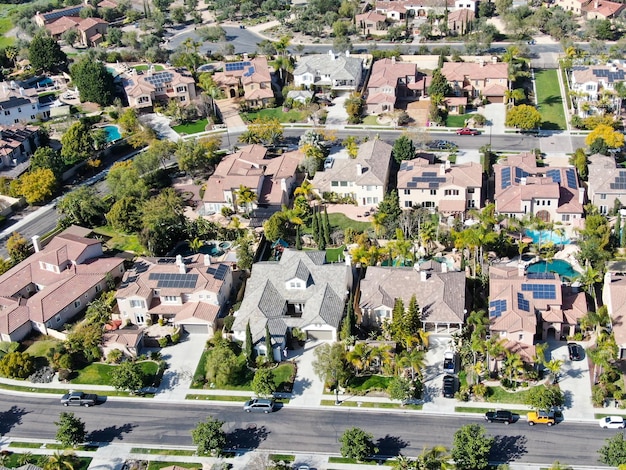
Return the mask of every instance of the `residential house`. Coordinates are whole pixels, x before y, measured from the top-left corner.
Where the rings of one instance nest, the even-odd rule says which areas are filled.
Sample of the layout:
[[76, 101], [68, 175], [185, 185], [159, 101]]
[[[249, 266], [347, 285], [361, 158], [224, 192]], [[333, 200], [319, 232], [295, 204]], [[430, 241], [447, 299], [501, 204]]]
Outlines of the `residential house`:
[[294, 102], [300, 103], [300, 104], [304, 105], [312, 102], [315, 95], [312, 91], [304, 90], [290, 90], [287, 94], [287, 99], [291, 99]]
[[52, 22], [45, 25], [45, 27], [53, 38], [60, 40], [63, 34], [70, 30], [75, 30], [78, 34], [78, 43], [83, 46], [88, 47], [94, 47], [100, 44], [105, 38], [108, 26], [108, 22], [100, 18], [91, 17], [87, 18], [83, 18], [72, 16], [64, 16]]
[[415, 267], [397, 267], [369, 266], [364, 277], [360, 283], [359, 308], [361, 315], [361, 320], [365, 325], [380, 326], [392, 320], [392, 314], [396, 300], [401, 299], [406, 309], [412, 297], [415, 296], [421, 315], [425, 330], [437, 333], [459, 331], [464, 323], [466, 311], [466, 278], [464, 272], [449, 271], [447, 263], [429, 262]]
[[467, 8], [462, 8], [449, 12], [447, 22], [448, 33], [452, 35], [465, 35], [471, 28], [472, 23], [475, 21], [476, 16], [474, 10]]
[[334, 194], [342, 198], [347, 198], [353, 201], [358, 206], [375, 206], [382, 201], [387, 191], [392, 155], [392, 146], [378, 138], [360, 144], [356, 158], [336, 158], [332, 167], [316, 172], [311, 182], [316, 193], [323, 197], [327, 194]]
[[423, 158], [414, 158], [416, 159], [401, 162], [397, 177], [397, 185], [400, 207], [404, 209], [409, 209], [415, 207], [424, 207], [445, 215], [462, 214], [471, 209], [478, 209], [483, 207], [483, 185], [484, 181], [482, 166], [473, 162], [456, 165], [451, 165], [449, 161], [442, 163], [432, 163]]
[[35, 126], [19, 125], [10, 125], [12, 126], [0, 127], [0, 171], [4, 168], [17, 166], [17, 165], [26, 161], [35, 151], [39, 145], [39, 128]]
[[360, 32], [365, 35], [378, 36], [385, 36], [387, 33], [387, 17], [373, 10], [355, 16], [355, 22]]
[[129, 106], [141, 111], [150, 112], [156, 102], [166, 102], [173, 99], [178, 101], [183, 105], [189, 105], [196, 97], [195, 79], [183, 69], [167, 68], [161, 71], [157, 71], [151, 66], [149, 70], [142, 75], [134, 74], [127, 78], [123, 81], [126, 94], [128, 98]]
[[617, 60], [611, 63], [603, 65], [576, 65], [571, 68], [570, 79], [570, 93], [575, 102], [578, 113], [582, 118], [597, 111], [597, 102], [603, 97], [614, 108], [620, 110], [621, 106], [622, 98], [615, 94], [615, 84], [626, 81], [626, 67]]
[[325, 54], [316, 54], [303, 56], [299, 59], [293, 74], [295, 87], [305, 87], [309, 89], [315, 89], [323, 87], [327, 87], [334, 90], [351, 91], [356, 91], [361, 84], [363, 76], [363, 63], [362, 59], [350, 56], [349, 52], [342, 54], [335, 54], [332, 50]]
[[618, 350], [617, 358], [621, 360], [626, 359], [626, 267], [623, 262], [613, 262], [608, 265], [607, 272], [604, 277], [604, 283], [602, 291], [602, 298], [603, 304], [607, 307], [609, 316], [611, 321], [611, 328]]
[[239, 89], [243, 90], [243, 96], [247, 105], [251, 107], [262, 107], [273, 103], [274, 97], [270, 70], [266, 58], [262, 56], [258, 56], [253, 59], [236, 62], [225, 63], [224, 70], [214, 74], [213, 79], [224, 95], [230, 98], [240, 97]]
[[492, 335], [503, 340], [507, 349], [520, 355], [525, 362], [534, 362], [535, 348], [535, 336], [539, 331], [539, 341], [570, 336], [575, 333], [578, 322], [587, 312], [586, 294], [562, 283], [558, 274], [549, 272], [527, 273], [523, 265], [516, 267], [503, 264], [493, 264], [489, 270], [489, 309], [490, 331]]
[[1, 82], [0, 97], [0, 126], [10, 126], [16, 124], [32, 122], [43, 117], [39, 108], [39, 103], [36, 88], [24, 89], [13, 82]]
[[308, 338], [329, 341], [337, 341], [346, 301], [351, 290], [353, 279], [352, 270], [348, 256], [345, 263], [327, 263], [325, 251], [302, 251], [285, 249], [278, 261], [266, 261], [253, 263], [251, 274], [247, 281], [243, 300], [239, 309], [235, 314], [235, 320], [232, 327], [235, 338], [242, 341], [246, 341], [246, 328], [250, 326], [253, 344], [258, 354], [266, 354], [265, 339], [267, 327], [271, 336], [274, 358], [279, 360], [281, 351], [287, 347], [289, 334], [295, 328], [307, 333]]
[[485, 62], [481, 57], [478, 62], [474, 63], [470, 62], [445, 62], [441, 70], [452, 88], [452, 93], [456, 96], [465, 96], [472, 100], [479, 97], [488, 99], [492, 103], [505, 103], [505, 93], [508, 89], [508, 64], [499, 62]]
[[623, 11], [626, 5], [622, 3], [607, 1], [609, 0], [594, 0], [588, 2], [583, 8], [587, 20], [599, 19], [600, 20], [610, 20], [618, 17]]
[[475, 11], [476, 0], [422, 0], [418, 2], [411, 0], [383, 0], [375, 2], [375, 10], [379, 13], [385, 14], [390, 19], [396, 21], [406, 20], [409, 17], [426, 17], [431, 10], [435, 14], [443, 14], [446, 10], [450, 11], [459, 8], [470, 8], [464, 5], [474, 5], [473, 10]]
[[614, 157], [597, 154], [589, 156], [588, 173], [588, 182], [587, 186], [589, 202], [598, 208], [600, 213], [605, 215], [613, 209], [616, 200], [620, 202], [621, 206], [626, 206], [626, 171], [622, 167], [618, 167]]
[[395, 57], [378, 60], [374, 62], [366, 91], [366, 114], [379, 114], [394, 111], [397, 101], [412, 101], [426, 95], [431, 77], [418, 71], [416, 64], [396, 61]]
[[124, 259], [116, 257], [104, 257], [101, 240], [87, 238], [75, 234], [71, 228], [54, 237], [42, 250], [38, 237], [32, 238], [35, 253], [0, 276], [0, 341], [20, 341], [34, 330], [46, 335], [60, 329], [63, 325], [85, 309], [88, 304], [102, 292], [106, 290], [108, 282], [121, 279], [124, 274]]
[[583, 207], [585, 195], [584, 187], [579, 185], [577, 172], [574, 167], [565, 168], [551, 167], [538, 167], [534, 153], [523, 153], [514, 156], [510, 156], [494, 165], [495, 183], [495, 195], [496, 213], [522, 219], [528, 213], [546, 222], [561, 222], [565, 225], [576, 225], [583, 217]]
[[216, 320], [226, 304], [234, 288], [231, 263], [213, 263], [210, 255], [196, 254], [185, 258], [180, 255], [174, 258], [157, 258], [139, 257], [132, 268], [126, 273], [116, 294], [117, 304], [122, 320], [140, 326], [156, 323], [160, 319], [178, 326], [182, 326], [187, 332], [205, 334], [212, 336], [216, 328]]
[[60, 18], [65, 17], [79, 17], [81, 10], [87, 5], [83, 4], [79, 4], [64, 8], [50, 11], [43, 13], [37, 12], [33, 19], [36, 24], [40, 27], [44, 27], [48, 24], [53, 22]]
[[476, 0], [455, 0], [454, 9], [454, 11], [463, 10], [468, 10], [475, 13], [476, 11], [476, 7], [477, 3]]
[[102, 354], [105, 358], [111, 351], [118, 349], [120, 351], [127, 357], [135, 358], [141, 354], [141, 350], [144, 344], [144, 337], [145, 329], [132, 326], [114, 330], [106, 331], [103, 335], [101, 345]]
[[[249, 145], [223, 158], [207, 181], [206, 188], [203, 198], [203, 213], [219, 213], [223, 207], [227, 207], [237, 212], [249, 212], [259, 207], [272, 208], [279, 211], [282, 205], [287, 205], [297, 182], [298, 165], [305, 156], [300, 150], [284, 153], [271, 159], [266, 148], [260, 145]], [[255, 201], [246, 205], [237, 203], [237, 192], [242, 186], [251, 189], [256, 196]]]

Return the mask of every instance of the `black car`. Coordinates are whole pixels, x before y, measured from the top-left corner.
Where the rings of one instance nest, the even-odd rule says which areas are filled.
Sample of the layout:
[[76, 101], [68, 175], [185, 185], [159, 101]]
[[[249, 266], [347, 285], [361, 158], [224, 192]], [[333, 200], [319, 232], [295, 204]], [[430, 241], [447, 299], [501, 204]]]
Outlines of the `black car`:
[[455, 143], [445, 140], [435, 140], [428, 143], [428, 147], [431, 149], [449, 150], [453, 149], [457, 147]]
[[456, 391], [456, 378], [451, 375], [445, 375], [443, 379], [443, 396], [446, 398], [454, 398]]
[[507, 424], [507, 425], [514, 422], [513, 412], [506, 410], [497, 410], [495, 411], [490, 411], [485, 414], [485, 420], [491, 422], [501, 422]]
[[569, 343], [567, 344], [569, 355], [570, 360], [575, 361], [579, 361], [582, 357], [582, 353], [581, 349], [583, 349], [576, 343]]

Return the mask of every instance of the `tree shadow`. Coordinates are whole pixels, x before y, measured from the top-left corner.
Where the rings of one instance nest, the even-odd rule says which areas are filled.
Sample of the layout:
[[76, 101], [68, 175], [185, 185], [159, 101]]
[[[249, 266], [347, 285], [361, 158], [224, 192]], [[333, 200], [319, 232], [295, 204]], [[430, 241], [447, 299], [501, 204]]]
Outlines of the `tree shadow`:
[[22, 417], [27, 413], [24, 408], [20, 408], [14, 405], [10, 409], [6, 411], [0, 412], [0, 435], [4, 435], [10, 432], [13, 427], [22, 423]]
[[376, 441], [375, 445], [379, 450], [380, 455], [395, 456], [400, 455], [400, 451], [408, 446], [407, 442], [396, 436], [385, 435], [387, 436], [380, 438]]
[[492, 446], [489, 458], [490, 461], [507, 462], [518, 460], [527, 452], [526, 443], [527, 445], [527, 437], [519, 435], [521, 436], [496, 436]]
[[111, 442], [116, 439], [119, 440], [123, 440], [123, 435], [131, 432], [133, 428], [138, 426], [126, 422], [126, 424], [119, 426], [114, 425], [101, 429], [93, 431], [87, 435], [87, 440], [93, 442]]
[[544, 98], [540, 104], [541, 106], [545, 105], [550, 106], [562, 103], [562, 99], [560, 95], [551, 95], [545, 98]]
[[257, 427], [256, 423], [251, 423], [245, 428], [237, 428], [227, 434], [227, 448], [232, 449], [256, 449], [260, 445], [262, 441], [266, 440], [269, 434], [265, 426]]

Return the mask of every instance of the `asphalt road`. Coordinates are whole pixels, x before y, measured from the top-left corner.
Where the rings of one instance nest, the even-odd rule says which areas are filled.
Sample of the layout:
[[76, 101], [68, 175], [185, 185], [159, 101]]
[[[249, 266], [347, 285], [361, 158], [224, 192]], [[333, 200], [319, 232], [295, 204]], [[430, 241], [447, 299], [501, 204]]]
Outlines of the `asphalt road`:
[[[95, 442], [122, 442], [130, 444], [192, 445], [189, 431], [209, 414], [224, 421], [230, 448], [253, 449], [272, 451], [339, 453], [338, 439], [347, 428], [355, 426], [372, 433], [381, 455], [389, 456], [401, 453], [408, 456], [416, 456], [426, 447], [437, 445], [451, 446], [453, 434], [460, 426], [470, 423], [484, 423], [488, 434], [497, 439], [491, 461], [503, 462], [508, 461], [550, 464], [556, 460], [569, 464], [598, 466], [597, 451], [615, 431], [600, 430], [594, 423], [562, 423], [550, 428], [538, 425], [530, 428], [524, 420], [509, 426], [485, 423], [480, 414], [475, 417], [457, 416], [440, 416], [412, 413], [387, 413], [331, 408], [322, 408], [313, 410], [283, 408], [269, 415], [244, 413], [240, 406], [224, 406], [205, 403], [176, 404], [156, 403], [147, 400], [138, 406], [136, 401], [109, 400], [105, 403], [88, 409], [75, 407], [72, 411], [85, 422], [89, 440]], [[0, 394], [0, 434], [13, 438], [54, 439], [59, 412], [69, 410], [61, 406], [57, 398], [15, 397]]]

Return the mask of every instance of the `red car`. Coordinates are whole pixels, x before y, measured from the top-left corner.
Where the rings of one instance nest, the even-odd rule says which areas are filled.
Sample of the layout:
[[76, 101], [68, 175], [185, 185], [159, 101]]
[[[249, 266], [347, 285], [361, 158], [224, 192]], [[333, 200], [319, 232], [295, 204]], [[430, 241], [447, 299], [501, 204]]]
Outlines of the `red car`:
[[480, 133], [478, 130], [469, 128], [460, 128], [462, 129], [457, 129], [456, 132], [457, 135], [479, 135]]

